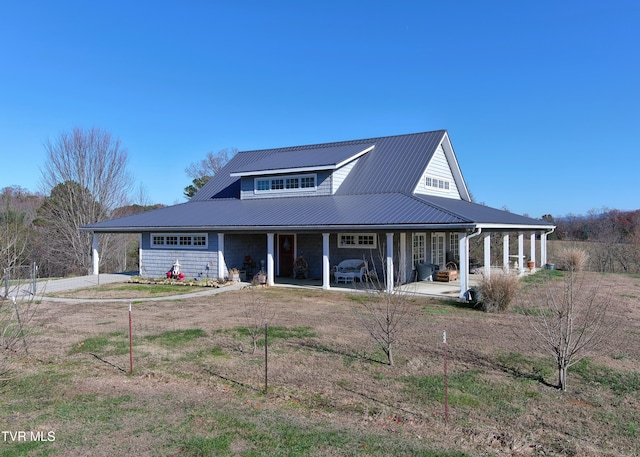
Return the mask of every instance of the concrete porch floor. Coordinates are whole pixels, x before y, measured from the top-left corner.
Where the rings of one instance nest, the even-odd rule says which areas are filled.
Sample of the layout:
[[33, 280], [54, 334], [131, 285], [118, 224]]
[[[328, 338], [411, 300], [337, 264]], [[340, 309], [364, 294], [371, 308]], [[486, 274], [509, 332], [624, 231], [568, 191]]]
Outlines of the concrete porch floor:
[[[401, 286], [401, 290], [410, 294], [439, 297], [444, 298], [458, 299], [460, 294], [460, 279], [448, 282], [424, 281], [409, 282]], [[322, 279], [294, 279], [286, 277], [276, 277], [274, 287], [290, 287], [299, 288], [322, 289]], [[332, 281], [330, 284], [330, 290], [347, 291], [362, 291], [366, 289], [367, 284], [358, 282], [350, 283], [336, 283]], [[469, 275], [469, 288], [478, 285], [484, 276], [481, 273]], [[500, 267], [491, 267], [492, 274], [500, 274], [505, 271]], [[531, 270], [525, 269], [520, 276], [524, 276], [535, 273], [536, 269]], [[517, 269], [509, 269], [510, 273], [518, 274]]]
[[[410, 294], [458, 299], [460, 291], [460, 280], [455, 280], [448, 282], [424, 281], [410, 282], [402, 285], [400, 289]], [[286, 277], [276, 277], [274, 287], [285, 287], [315, 289], [322, 289], [322, 279], [294, 279]], [[332, 281], [330, 284], [330, 290], [343, 291], [363, 291], [367, 288], [367, 283], [354, 282], [354, 283], [336, 283]], [[474, 274], [469, 276], [469, 287], [477, 285], [481, 279], [481, 275]]]

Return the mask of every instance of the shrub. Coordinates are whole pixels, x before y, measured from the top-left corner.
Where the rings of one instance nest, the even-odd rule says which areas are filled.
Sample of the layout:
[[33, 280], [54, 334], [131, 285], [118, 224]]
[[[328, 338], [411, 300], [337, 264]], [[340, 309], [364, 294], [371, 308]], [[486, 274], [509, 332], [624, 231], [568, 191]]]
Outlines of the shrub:
[[584, 270], [588, 262], [589, 256], [585, 250], [580, 248], [564, 248], [558, 254], [559, 269], [577, 272]]
[[511, 274], [505, 273], [503, 274], [494, 274], [489, 277], [484, 277], [480, 283], [479, 288], [480, 295], [479, 304], [482, 310], [489, 312], [503, 312], [509, 309], [518, 291], [519, 285], [519, 280], [517, 276]]

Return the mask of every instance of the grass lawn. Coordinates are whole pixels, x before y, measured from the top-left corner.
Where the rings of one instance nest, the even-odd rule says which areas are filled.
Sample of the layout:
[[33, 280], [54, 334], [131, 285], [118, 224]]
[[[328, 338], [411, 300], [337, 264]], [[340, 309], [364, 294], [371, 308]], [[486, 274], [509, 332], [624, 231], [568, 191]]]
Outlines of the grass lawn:
[[[535, 349], [527, 335], [529, 317], [516, 306], [512, 312], [492, 315], [458, 306], [453, 302], [424, 297], [407, 297], [409, 315], [392, 368], [360, 323], [359, 311], [363, 297], [348, 293], [278, 288], [250, 288], [204, 297], [155, 302], [136, 302], [134, 298], [150, 296], [147, 290], [128, 290], [133, 306], [133, 374], [129, 373], [128, 311], [122, 303], [41, 303], [31, 326], [29, 355], [6, 359], [11, 377], [0, 384], [0, 455], [7, 456], [407, 456], [632, 456], [640, 453], [640, 314], [638, 281], [612, 274], [609, 279], [614, 296], [613, 317], [620, 319], [619, 331], [610, 345], [569, 369], [568, 392], [557, 391], [553, 360]], [[447, 330], [447, 423], [445, 419], [443, 330]], [[264, 325], [268, 316], [268, 347], [261, 332], [254, 353], [251, 336]], [[265, 348], [268, 352], [268, 390], [265, 394]]]

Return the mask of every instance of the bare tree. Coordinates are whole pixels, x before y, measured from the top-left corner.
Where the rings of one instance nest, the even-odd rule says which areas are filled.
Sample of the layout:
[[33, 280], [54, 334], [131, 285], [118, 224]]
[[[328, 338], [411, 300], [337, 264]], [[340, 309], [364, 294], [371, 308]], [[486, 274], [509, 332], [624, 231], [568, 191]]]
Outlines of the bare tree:
[[[396, 347], [399, 343], [402, 335], [411, 323], [410, 307], [411, 295], [400, 289], [400, 276], [397, 271], [395, 275], [396, 280], [392, 290], [387, 290], [386, 283], [386, 270], [379, 274], [371, 269], [364, 284], [365, 293], [356, 312], [358, 318], [369, 335], [386, 356], [388, 365], [393, 366], [395, 362], [394, 357]], [[368, 270], [374, 266], [373, 258], [367, 265]], [[382, 243], [379, 255], [381, 259], [383, 250]]]
[[223, 149], [215, 153], [211, 151], [207, 153], [206, 157], [198, 162], [191, 163], [185, 170], [186, 174], [192, 179], [192, 184], [184, 188], [184, 196], [189, 199], [212, 178], [219, 170], [223, 168], [226, 164], [238, 151], [235, 147], [230, 149]]
[[591, 282], [584, 274], [570, 268], [563, 272], [563, 281], [553, 281], [548, 275], [541, 285], [527, 291], [526, 300], [529, 311], [528, 315], [532, 332], [532, 341], [536, 347], [552, 355], [555, 361], [558, 372], [558, 389], [567, 390], [567, 372], [570, 367], [592, 354], [610, 338], [615, 329], [615, 322], [608, 313], [611, 296], [600, 292], [599, 284]]
[[29, 227], [25, 212], [22, 212], [11, 206], [10, 200], [5, 193], [2, 196], [2, 207], [0, 210], [0, 265], [3, 269], [19, 265], [25, 261], [29, 254]]
[[272, 323], [275, 318], [275, 310], [269, 308], [266, 301], [260, 296], [256, 290], [256, 284], [250, 290], [247, 298], [243, 303], [243, 308], [242, 313], [246, 323], [245, 327], [251, 339], [252, 345], [252, 354], [255, 354], [257, 347], [257, 343], [259, 339], [264, 333], [265, 324]]
[[[79, 227], [106, 219], [114, 209], [125, 204], [133, 183], [133, 179], [127, 170], [128, 152], [122, 148], [119, 140], [112, 137], [110, 133], [95, 128], [88, 130], [76, 128], [70, 133], [62, 133], [54, 143], [50, 141], [45, 144], [47, 158], [42, 171], [42, 184], [45, 194], [49, 195], [40, 211], [42, 225], [49, 234], [49, 241], [52, 245], [55, 259], [59, 265], [67, 265], [81, 272], [89, 272], [91, 264], [91, 233], [78, 231]], [[104, 235], [101, 243], [102, 253], [107, 249], [108, 241]]]
[[25, 295], [19, 293], [23, 285], [15, 281], [10, 288], [10, 293], [7, 298], [0, 299], [0, 387], [10, 379], [13, 361], [28, 354], [28, 343], [29, 331], [32, 326], [32, 320], [37, 309], [37, 305], [33, 295], [28, 295], [24, 300]]

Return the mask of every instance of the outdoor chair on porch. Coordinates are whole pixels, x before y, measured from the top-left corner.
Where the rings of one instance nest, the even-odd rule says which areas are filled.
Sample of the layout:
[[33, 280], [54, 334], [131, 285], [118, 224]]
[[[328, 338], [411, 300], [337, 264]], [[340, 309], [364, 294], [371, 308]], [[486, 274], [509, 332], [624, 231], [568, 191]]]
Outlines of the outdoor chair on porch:
[[294, 263], [293, 276], [294, 279], [307, 279], [308, 263], [301, 254]]

